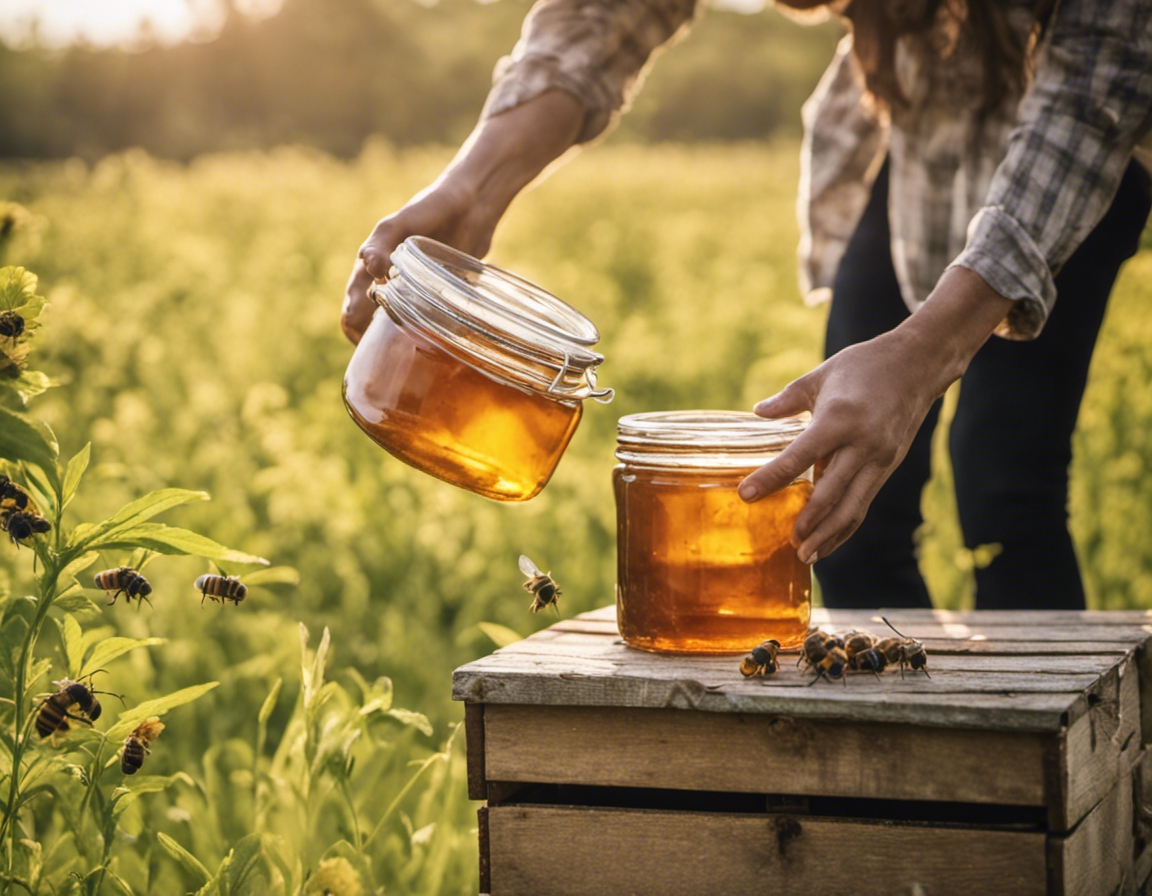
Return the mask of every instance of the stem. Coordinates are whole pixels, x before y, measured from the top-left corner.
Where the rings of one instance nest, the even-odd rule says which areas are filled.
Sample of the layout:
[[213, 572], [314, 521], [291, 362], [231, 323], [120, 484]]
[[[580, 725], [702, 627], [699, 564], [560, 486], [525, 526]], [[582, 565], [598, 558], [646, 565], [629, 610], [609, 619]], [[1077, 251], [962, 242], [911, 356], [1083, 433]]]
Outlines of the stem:
[[355, 845], [358, 851], [361, 850], [361, 834], [357, 810], [354, 804], [351, 794], [348, 789], [348, 783], [347, 779], [342, 777], [339, 782], [341, 792], [347, 804], [349, 813], [351, 814]]

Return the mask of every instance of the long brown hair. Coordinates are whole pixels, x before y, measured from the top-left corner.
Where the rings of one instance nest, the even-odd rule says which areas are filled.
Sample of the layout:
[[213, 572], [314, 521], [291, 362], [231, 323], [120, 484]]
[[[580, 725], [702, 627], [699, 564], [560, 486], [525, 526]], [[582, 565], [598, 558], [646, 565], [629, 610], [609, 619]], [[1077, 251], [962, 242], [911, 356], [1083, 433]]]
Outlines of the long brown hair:
[[1056, 0], [1033, 0], [1033, 28], [1031, 34], [1023, 36], [1011, 26], [1003, 0], [851, 0], [841, 13], [852, 25], [854, 51], [872, 96], [890, 107], [904, 104], [906, 99], [897, 75], [895, 61], [897, 43], [902, 37], [913, 36], [921, 52], [947, 57], [962, 43], [978, 54], [981, 64], [981, 83], [973, 86], [980, 96], [978, 111], [985, 114], [997, 108], [1008, 96], [1020, 93], [1026, 85], [1030, 72], [1030, 51], [1046, 23]]

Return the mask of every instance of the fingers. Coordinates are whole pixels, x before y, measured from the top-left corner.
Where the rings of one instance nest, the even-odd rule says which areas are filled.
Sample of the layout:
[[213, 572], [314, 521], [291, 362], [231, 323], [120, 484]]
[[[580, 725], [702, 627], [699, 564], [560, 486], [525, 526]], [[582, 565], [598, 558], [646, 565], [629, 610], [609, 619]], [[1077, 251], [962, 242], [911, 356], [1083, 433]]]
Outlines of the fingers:
[[812, 410], [815, 397], [811, 375], [806, 375], [792, 382], [782, 391], [756, 404], [753, 410], [755, 414], [767, 418], [776, 418], [794, 415], [807, 410]]
[[844, 497], [846, 491], [863, 464], [863, 456], [850, 446], [838, 450], [817, 480], [817, 484], [804, 508], [797, 517], [794, 525], [792, 539], [793, 545], [799, 547]]
[[346, 287], [340, 322], [344, 334], [354, 344], [358, 344], [370, 322], [376, 307], [369, 295], [368, 291], [374, 281], [363, 262], [358, 260], [355, 265]]
[[740, 497], [747, 502], [758, 500], [788, 485], [798, 478], [821, 458], [830, 455], [840, 446], [833, 429], [819, 420], [815, 421], [802, 433], [776, 458], [753, 472], [742, 481], [738, 489]]
[[887, 477], [888, 471], [874, 465], [865, 465], [857, 471], [844, 491], [842, 496], [811, 534], [801, 542], [797, 552], [802, 562], [809, 563], [829, 555], [848, 539], [861, 523], [872, 500]]
[[386, 279], [391, 265], [390, 256], [402, 239], [397, 239], [397, 234], [389, 219], [385, 219], [376, 225], [372, 233], [359, 249], [358, 256], [369, 274], [376, 280], [382, 280]]

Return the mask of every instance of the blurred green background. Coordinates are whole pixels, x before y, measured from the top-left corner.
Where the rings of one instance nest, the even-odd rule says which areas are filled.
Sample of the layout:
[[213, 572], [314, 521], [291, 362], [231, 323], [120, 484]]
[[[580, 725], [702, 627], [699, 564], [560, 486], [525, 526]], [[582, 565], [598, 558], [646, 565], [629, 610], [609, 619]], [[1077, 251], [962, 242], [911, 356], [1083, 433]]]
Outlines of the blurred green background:
[[[463, 711], [449, 700], [451, 669], [496, 647], [479, 624], [498, 623], [523, 635], [552, 621], [529, 615], [515, 558], [527, 552], [562, 583], [565, 616], [612, 602], [614, 574], [614, 510], [610, 486], [615, 419], [633, 411], [695, 407], [746, 408], [818, 363], [825, 311], [801, 304], [795, 277], [798, 110], [830, 56], [839, 26], [802, 27], [773, 12], [713, 11], [657, 65], [634, 110], [617, 132], [517, 201], [498, 232], [491, 257], [581, 307], [604, 333], [602, 382], [618, 390], [612, 406], [591, 405], [550, 487], [528, 505], [500, 505], [435, 482], [389, 458], [357, 430], [340, 403], [341, 374], [351, 351], [336, 327], [341, 295], [357, 247], [375, 222], [433, 179], [476, 118], [495, 60], [512, 46], [528, 4], [463, 0], [287, 0], [279, 11], [253, 19], [230, 7], [219, 31], [167, 45], [137, 33], [131, 47], [41, 46], [26, 32], [0, 54], [0, 198], [15, 203], [0, 261], [32, 269], [49, 299], [37, 364], [61, 382], [36, 405], [54, 427], [66, 456], [93, 440], [94, 465], [74, 518], [99, 518], [143, 491], [168, 485], [207, 489], [214, 501], [180, 511], [179, 523], [302, 572], [299, 588], [257, 591], [238, 611], [201, 610], [187, 582], [202, 570], [188, 560], [150, 566], [156, 611], [106, 610], [103, 622], [132, 635], [158, 634], [171, 642], [129, 671], [134, 698], [216, 677], [225, 681], [153, 755], [156, 771], [214, 775], [212, 746], [251, 736], [258, 708], [276, 676], [298, 688], [296, 621], [333, 630], [333, 667], [394, 679], [397, 704], [427, 713], [435, 733], [400, 740], [401, 757], [422, 758], [440, 745]], [[1152, 251], [1145, 250], [1127, 266], [1107, 316], [1077, 434], [1071, 513], [1092, 605], [1152, 608], [1152, 389]], [[408, 796], [380, 872], [390, 892], [475, 893], [474, 814], [465, 799], [459, 744], [440, 780]], [[972, 557], [960, 544], [946, 459], [938, 450], [936, 475], [926, 492], [921, 561], [939, 607], [970, 606]], [[2, 549], [0, 567], [16, 588], [28, 578], [26, 560]], [[214, 827], [220, 843], [234, 835], [223, 818], [191, 821]], [[287, 706], [270, 720], [269, 751], [282, 731]]]

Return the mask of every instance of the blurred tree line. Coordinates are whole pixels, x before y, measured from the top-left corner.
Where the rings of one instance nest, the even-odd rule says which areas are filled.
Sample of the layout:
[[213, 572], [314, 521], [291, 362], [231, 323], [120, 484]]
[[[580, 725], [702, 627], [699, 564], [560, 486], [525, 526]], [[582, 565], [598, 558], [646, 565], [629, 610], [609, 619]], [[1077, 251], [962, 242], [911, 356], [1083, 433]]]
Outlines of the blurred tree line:
[[[135, 145], [165, 158], [186, 159], [207, 151], [266, 147], [286, 143], [313, 145], [341, 157], [355, 156], [368, 136], [382, 135], [396, 145], [458, 142], [470, 129], [486, 95], [495, 61], [512, 49], [530, 0], [413, 2], [406, 0], [287, 0], [278, 14], [257, 21], [231, 10], [216, 38], [134, 50], [77, 46], [61, 50], [0, 48], [0, 157], [97, 157]], [[694, 34], [659, 61], [632, 113], [624, 121], [618, 139], [683, 141], [756, 139], [799, 130], [798, 110], [829, 60], [840, 26], [801, 27], [772, 10], [746, 15], [712, 10], [697, 23]]]

